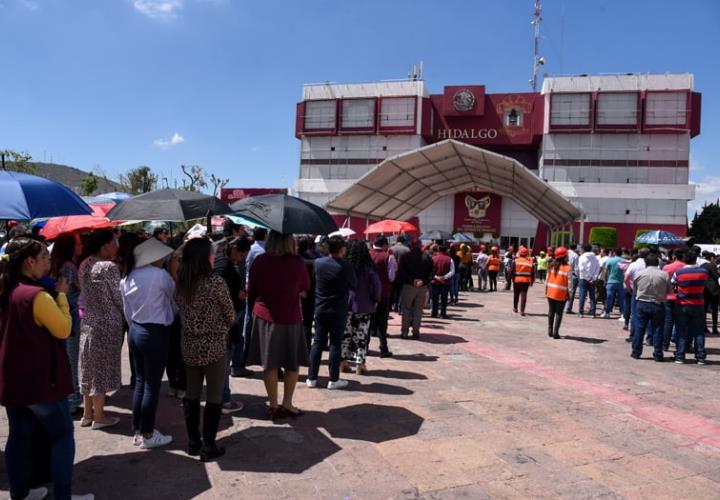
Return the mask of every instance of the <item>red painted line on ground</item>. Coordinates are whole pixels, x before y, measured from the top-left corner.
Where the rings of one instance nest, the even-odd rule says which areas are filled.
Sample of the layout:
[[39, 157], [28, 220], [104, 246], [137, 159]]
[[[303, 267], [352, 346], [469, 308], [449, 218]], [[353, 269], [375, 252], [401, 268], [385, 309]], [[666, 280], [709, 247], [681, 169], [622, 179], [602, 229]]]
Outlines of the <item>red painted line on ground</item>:
[[593, 382], [581, 379], [561, 371], [542, 366], [532, 360], [506, 354], [488, 347], [469, 342], [460, 344], [463, 349], [496, 362], [512, 367], [574, 389], [589, 395], [627, 407], [630, 414], [647, 422], [674, 433], [691, 438], [700, 443], [720, 449], [720, 424], [703, 416], [686, 411], [648, 401], [638, 396], [629, 394], [617, 389]]

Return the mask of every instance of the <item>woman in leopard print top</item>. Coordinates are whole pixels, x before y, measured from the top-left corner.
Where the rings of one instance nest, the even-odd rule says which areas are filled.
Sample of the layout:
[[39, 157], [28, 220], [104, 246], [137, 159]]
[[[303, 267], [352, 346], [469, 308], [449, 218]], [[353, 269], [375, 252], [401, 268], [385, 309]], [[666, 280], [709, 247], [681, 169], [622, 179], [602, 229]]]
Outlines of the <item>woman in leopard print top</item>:
[[[222, 393], [226, 377], [228, 332], [235, 320], [234, 308], [227, 285], [221, 277], [213, 274], [215, 257], [210, 240], [197, 238], [189, 241], [184, 246], [178, 276], [176, 299], [179, 306], [182, 326], [182, 353], [186, 368], [187, 389], [183, 403], [189, 441], [187, 454], [200, 456], [202, 462], [224, 455], [224, 449], [215, 445], [215, 440], [222, 407]], [[204, 378], [207, 384], [202, 441], [200, 434], [200, 399]]]

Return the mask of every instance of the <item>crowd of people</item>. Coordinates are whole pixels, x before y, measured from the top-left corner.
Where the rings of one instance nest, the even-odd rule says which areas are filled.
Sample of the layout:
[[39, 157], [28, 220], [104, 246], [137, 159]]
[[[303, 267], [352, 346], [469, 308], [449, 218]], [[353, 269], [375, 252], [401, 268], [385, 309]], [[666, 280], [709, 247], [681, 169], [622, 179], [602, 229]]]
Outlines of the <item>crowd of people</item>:
[[[74, 444], [72, 414], [79, 414], [81, 429], [100, 430], [117, 425], [121, 420], [104, 412], [108, 395], [121, 387], [122, 346], [127, 337], [132, 390], [131, 442], [141, 450], [167, 446], [174, 437], [158, 430], [156, 419], [163, 377], [167, 375], [169, 396], [181, 399], [187, 435], [187, 454], [206, 462], [222, 456], [226, 451], [215, 441], [221, 415], [242, 410], [242, 403], [231, 398], [230, 377], [253, 377], [251, 366], [260, 366], [267, 397], [267, 417], [272, 420], [300, 418], [305, 412], [292, 401], [301, 370], [307, 366], [306, 387], [342, 390], [350, 384], [341, 373], [366, 374], [371, 341], [377, 337], [379, 357], [393, 357], [388, 344], [388, 318], [393, 310], [401, 315], [400, 339], [418, 339], [421, 335], [423, 312], [429, 305], [431, 317], [449, 319], [448, 305], [458, 303], [460, 291], [498, 292], [498, 276], [505, 276], [505, 290], [512, 290], [512, 312], [526, 316], [528, 290], [536, 284], [544, 287], [548, 303], [548, 336], [558, 340], [563, 314], [571, 314], [579, 290], [579, 316], [611, 318], [617, 310], [632, 344], [631, 356], [639, 360], [645, 343], [652, 346], [655, 361], [664, 361], [663, 352], [675, 344], [674, 362], [685, 363], [686, 353], [694, 353], [698, 364], [705, 364], [705, 314], [711, 309], [713, 333], [717, 333], [719, 286], [715, 256], [680, 247], [664, 254], [653, 248], [604, 250], [584, 245], [578, 252], [564, 247], [546, 249], [534, 257], [528, 248], [481, 247], [476, 257], [469, 245], [437, 241], [425, 245], [401, 234], [392, 245], [381, 235], [371, 243], [336, 236], [314, 239], [255, 228], [252, 232], [228, 220], [220, 233], [194, 231], [181, 238], [161, 226], [150, 233], [100, 229], [84, 235], [64, 234], [53, 241], [50, 249], [39, 236], [16, 230], [0, 256], [0, 404], [6, 407], [9, 423], [6, 460], [12, 498], [43, 498], [48, 491], [28, 484], [26, 466], [31, 437], [37, 425], [47, 434], [55, 498], [70, 498]], [[320, 384], [321, 359], [328, 352], [328, 382]], [[598, 314], [598, 298], [605, 304]]]

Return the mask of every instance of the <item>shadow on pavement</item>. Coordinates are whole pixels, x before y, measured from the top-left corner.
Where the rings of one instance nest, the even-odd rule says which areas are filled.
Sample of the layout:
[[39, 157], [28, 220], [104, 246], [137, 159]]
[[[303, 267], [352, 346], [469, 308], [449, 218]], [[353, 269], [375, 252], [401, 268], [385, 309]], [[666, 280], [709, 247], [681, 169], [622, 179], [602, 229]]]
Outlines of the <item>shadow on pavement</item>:
[[391, 378], [409, 380], [426, 380], [428, 377], [420, 373], [406, 371], [396, 370], [390, 370], [387, 369], [383, 370], [367, 370], [367, 376], [387, 378]]
[[392, 359], [397, 360], [403, 361], [424, 362], [433, 362], [437, 361], [440, 357], [433, 355], [428, 355], [421, 353], [415, 354], [394, 354]]
[[590, 344], [599, 344], [607, 342], [607, 339], [592, 338], [588, 337], [566, 336], [562, 336], [563, 339], [571, 340]]
[[421, 333], [418, 341], [423, 342], [434, 344], [447, 344], [466, 343], [468, 342], [465, 338], [455, 335], [446, 334], [440, 333]]
[[423, 418], [411, 411], [401, 407], [365, 403], [331, 410], [325, 416], [324, 427], [332, 437], [359, 440], [379, 443], [411, 436], [417, 434], [424, 420]]
[[140, 451], [134, 448], [129, 453], [109, 455], [97, 455], [76, 464], [73, 471], [73, 490], [79, 492], [93, 492], [98, 499], [109, 498], [157, 499], [162, 498], [185, 499], [193, 498], [212, 488], [204, 465], [197, 458], [189, 457], [181, 452], [171, 452], [164, 450]]
[[349, 380], [349, 384], [347, 388], [347, 392], [363, 392], [373, 394], [400, 395], [410, 395], [414, 394], [414, 391], [401, 386], [387, 384], [374, 382], [375, 383], [366, 384], [360, 383], [354, 380]]

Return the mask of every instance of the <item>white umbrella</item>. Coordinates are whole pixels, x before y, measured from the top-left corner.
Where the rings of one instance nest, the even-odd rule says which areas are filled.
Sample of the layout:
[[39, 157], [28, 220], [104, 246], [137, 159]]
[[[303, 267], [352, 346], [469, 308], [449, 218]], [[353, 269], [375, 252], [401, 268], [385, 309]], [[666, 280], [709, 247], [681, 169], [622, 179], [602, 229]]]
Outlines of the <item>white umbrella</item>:
[[344, 238], [347, 238], [351, 236], [356, 234], [357, 233], [353, 230], [347, 227], [343, 227], [338, 230], [334, 232], [328, 234], [329, 237], [336, 236], [340, 236]]

